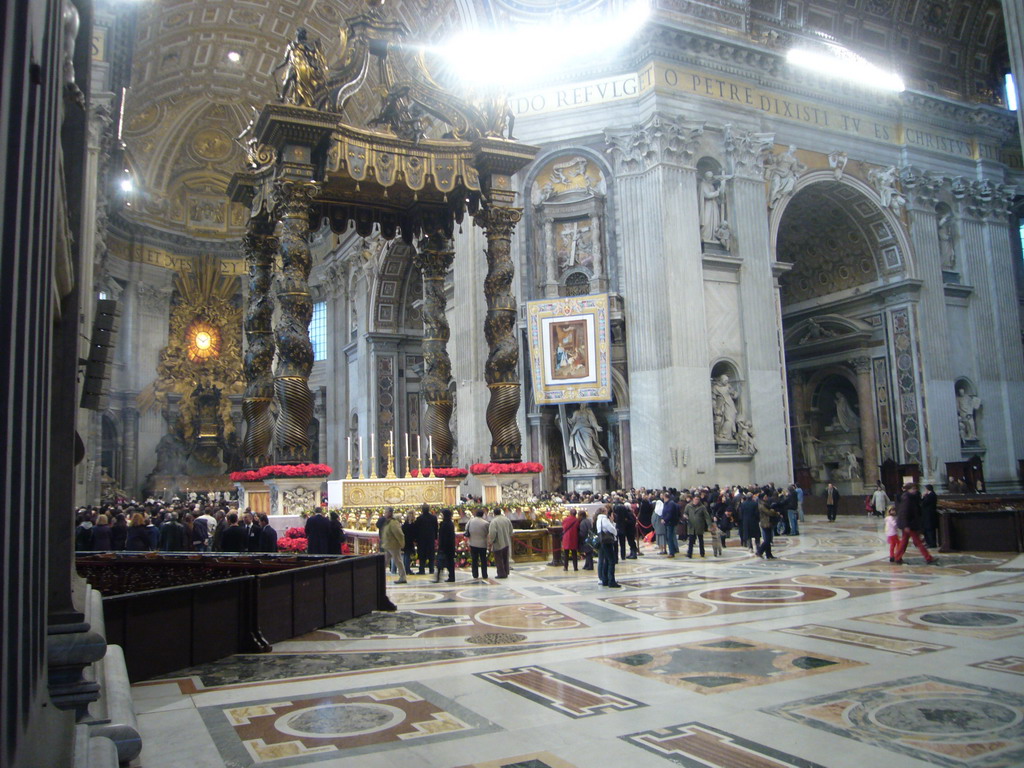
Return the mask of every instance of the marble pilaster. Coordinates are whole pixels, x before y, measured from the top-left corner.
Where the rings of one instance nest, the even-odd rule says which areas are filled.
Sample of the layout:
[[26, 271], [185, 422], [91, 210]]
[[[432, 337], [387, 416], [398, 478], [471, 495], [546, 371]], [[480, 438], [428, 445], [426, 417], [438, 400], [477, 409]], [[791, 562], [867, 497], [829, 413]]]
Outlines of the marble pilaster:
[[788, 482], [793, 478], [792, 455], [787, 418], [788, 406], [786, 391], [785, 351], [782, 345], [781, 301], [773, 269], [764, 180], [757, 166], [738, 174], [732, 183], [731, 225], [734, 233], [734, 252], [743, 259], [739, 277], [740, 310], [738, 319], [742, 330], [745, 365], [747, 416], [754, 430], [757, 451], [753, 460], [753, 479], [758, 482]]
[[645, 125], [605, 134], [616, 164], [620, 204], [617, 231], [622, 232], [622, 250], [631, 256], [623, 262], [623, 290], [631, 397], [631, 416], [638, 438], [632, 442], [633, 482], [650, 487], [713, 481], [714, 457], [708, 350], [705, 334], [704, 290], [693, 279], [702, 272], [696, 176], [693, 153], [704, 127], [656, 113]]
[[866, 487], [873, 488], [879, 479], [878, 441], [876, 423], [875, 402], [871, 380], [871, 361], [869, 357], [863, 356], [851, 360], [856, 376], [856, 387], [860, 420], [860, 432], [863, 455], [863, 479]]

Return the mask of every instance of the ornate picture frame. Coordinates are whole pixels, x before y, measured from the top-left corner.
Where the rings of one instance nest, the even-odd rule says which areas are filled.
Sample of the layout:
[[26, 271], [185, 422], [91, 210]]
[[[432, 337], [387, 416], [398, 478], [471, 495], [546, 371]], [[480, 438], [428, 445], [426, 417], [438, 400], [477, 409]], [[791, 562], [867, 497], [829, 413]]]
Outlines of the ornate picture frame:
[[607, 294], [541, 299], [526, 304], [530, 366], [535, 400], [538, 405], [590, 402], [605, 402], [612, 399], [609, 300]]

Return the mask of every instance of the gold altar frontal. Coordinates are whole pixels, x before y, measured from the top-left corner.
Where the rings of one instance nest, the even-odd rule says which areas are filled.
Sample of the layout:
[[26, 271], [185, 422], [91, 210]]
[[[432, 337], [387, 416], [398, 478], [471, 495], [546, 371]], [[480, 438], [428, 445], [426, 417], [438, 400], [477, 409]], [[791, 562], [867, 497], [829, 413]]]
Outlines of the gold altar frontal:
[[424, 503], [438, 505], [445, 502], [445, 482], [443, 478], [380, 478], [376, 479], [349, 479], [334, 481], [340, 485], [341, 493], [341, 508], [389, 506], [418, 506]]

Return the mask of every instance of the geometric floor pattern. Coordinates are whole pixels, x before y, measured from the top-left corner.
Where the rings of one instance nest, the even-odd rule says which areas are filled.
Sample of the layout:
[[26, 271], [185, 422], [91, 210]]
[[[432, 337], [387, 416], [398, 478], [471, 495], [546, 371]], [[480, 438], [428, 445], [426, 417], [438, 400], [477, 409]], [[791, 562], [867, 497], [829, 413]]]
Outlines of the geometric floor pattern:
[[998, 768], [1024, 765], [1024, 695], [931, 676], [916, 676], [806, 699], [763, 711], [923, 760], [936, 765]]
[[861, 515], [830, 522], [808, 517], [798, 537], [777, 537], [775, 561], [759, 560], [738, 547], [734, 535], [721, 557], [667, 559], [645, 544], [640, 558], [617, 564], [618, 590], [601, 587], [593, 571], [566, 572], [544, 563], [514, 563], [509, 579], [474, 581], [468, 571], [457, 571], [455, 584], [410, 574], [407, 585], [387, 585], [398, 612], [378, 613], [278, 643], [268, 654], [243, 654], [134, 685], [132, 692], [144, 749], [128, 768], [393, 768], [581, 768], [592, 766], [736, 768], [922, 768], [935, 765], [1001, 768], [1024, 765], [1024, 577], [1024, 556], [980, 552], [940, 555], [938, 565], [889, 565], [881, 522]]

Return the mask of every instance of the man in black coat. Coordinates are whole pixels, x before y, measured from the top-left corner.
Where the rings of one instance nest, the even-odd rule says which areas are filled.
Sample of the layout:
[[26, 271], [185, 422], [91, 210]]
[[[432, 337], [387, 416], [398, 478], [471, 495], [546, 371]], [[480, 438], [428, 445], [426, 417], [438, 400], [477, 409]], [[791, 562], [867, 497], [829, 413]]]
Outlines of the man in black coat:
[[926, 546], [933, 548], [937, 546], [937, 530], [939, 521], [937, 510], [937, 497], [933, 485], [927, 484], [925, 493], [921, 497], [921, 522]]
[[330, 521], [318, 509], [312, 514], [308, 517], [305, 526], [305, 531], [307, 539], [307, 554], [329, 554]]
[[178, 520], [178, 514], [175, 512], [170, 512], [167, 519], [160, 527], [159, 536], [159, 547], [160, 551], [169, 552], [174, 552], [187, 551], [189, 548], [185, 528]]
[[896, 564], [903, 564], [903, 556], [907, 548], [908, 542], [912, 539], [924, 558], [927, 564], [932, 564], [938, 561], [929, 552], [920, 534], [921, 526], [921, 502], [916, 483], [909, 482], [904, 485], [904, 492], [898, 503], [896, 518], [896, 526], [902, 533], [901, 540], [896, 550]]
[[451, 509], [441, 509], [442, 518], [439, 524], [436, 570], [435, 582], [440, 582], [443, 570], [447, 567], [448, 575], [447, 582], [455, 582], [456, 532]]
[[636, 537], [636, 516], [627, 504], [622, 503], [621, 499], [616, 499], [613, 508], [613, 515], [616, 526], [618, 542], [620, 550], [620, 560], [627, 559], [626, 550], [628, 542], [630, 550], [629, 559], [636, 559], [638, 555], [638, 549]]
[[238, 523], [238, 514], [233, 512], [228, 514], [225, 520], [226, 526], [220, 538], [220, 551], [231, 553], [245, 552], [246, 542], [246, 532]]
[[739, 513], [741, 545], [753, 551], [755, 539], [759, 547], [761, 536], [759, 522], [760, 515], [757, 500], [752, 493], [745, 493], [739, 507]]
[[261, 530], [252, 513], [248, 510], [244, 513], [241, 525], [246, 535], [246, 551], [251, 552], [261, 552]]
[[264, 513], [259, 513], [258, 518], [260, 525], [260, 551], [266, 553], [274, 553], [278, 551], [277, 542], [278, 536], [276, 531], [269, 523], [268, 516]]
[[418, 574], [423, 575], [425, 567], [429, 567], [429, 573], [434, 574], [435, 549], [438, 533], [438, 522], [436, 516], [431, 513], [428, 504], [423, 504], [414, 525], [414, 534], [419, 565]]

